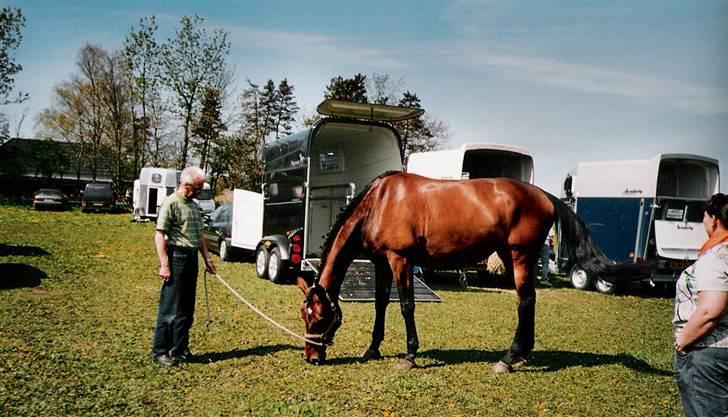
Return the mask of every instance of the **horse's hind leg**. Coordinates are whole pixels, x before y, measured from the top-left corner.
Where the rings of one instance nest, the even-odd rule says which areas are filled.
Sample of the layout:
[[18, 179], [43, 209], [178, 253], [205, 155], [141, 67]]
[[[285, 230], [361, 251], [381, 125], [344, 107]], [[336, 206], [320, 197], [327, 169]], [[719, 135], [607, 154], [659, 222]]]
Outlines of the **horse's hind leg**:
[[375, 262], [375, 272], [376, 276], [375, 283], [375, 317], [371, 343], [367, 350], [362, 355], [362, 359], [366, 360], [382, 358], [379, 348], [384, 336], [386, 311], [390, 298], [392, 279], [392, 274], [389, 265], [385, 262]]
[[492, 367], [495, 373], [510, 372], [514, 365], [525, 363], [535, 344], [535, 306], [536, 302], [535, 281], [533, 267], [534, 256], [529, 256], [525, 251], [513, 250], [511, 256], [511, 265], [504, 261], [506, 268], [512, 268], [512, 273], [518, 298], [518, 325], [510, 349], [502, 359]]
[[409, 369], [416, 366], [415, 362], [415, 358], [419, 345], [414, 316], [415, 309], [414, 288], [412, 274], [412, 265], [404, 258], [398, 255], [393, 254], [388, 257], [393, 276], [397, 279], [397, 283], [401, 310], [405, 323], [407, 338], [407, 355], [398, 363], [397, 367], [401, 369]]

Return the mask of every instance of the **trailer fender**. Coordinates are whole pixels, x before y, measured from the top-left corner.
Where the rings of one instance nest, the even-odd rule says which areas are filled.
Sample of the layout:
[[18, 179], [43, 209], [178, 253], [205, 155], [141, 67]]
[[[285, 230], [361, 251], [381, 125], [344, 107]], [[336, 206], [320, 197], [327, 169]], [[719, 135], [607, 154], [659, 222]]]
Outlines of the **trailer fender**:
[[256, 251], [261, 246], [265, 246], [268, 251], [270, 251], [272, 247], [278, 247], [281, 255], [281, 260], [290, 260], [289, 239], [284, 235], [270, 235], [262, 238], [256, 247]]

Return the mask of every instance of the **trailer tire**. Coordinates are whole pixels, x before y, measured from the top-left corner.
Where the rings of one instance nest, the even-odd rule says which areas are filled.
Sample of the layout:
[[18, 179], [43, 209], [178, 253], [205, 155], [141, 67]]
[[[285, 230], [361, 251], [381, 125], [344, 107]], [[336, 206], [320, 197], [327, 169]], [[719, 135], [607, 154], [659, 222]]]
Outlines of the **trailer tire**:
[[232, 260], [233, 257], [231, 251], [232, 253], [232, 248], [229, 247], [225, 238], [219, 241], [219, 255], [220, 259], [224, 262], [228, 262]]
[[588, 290], [591, 284], [591, 279], [587, 273], [578, 265], [574, 265], [571, 269], [569, 276], [571, 282], [573, 287], [577, 289], [584, 290]]
[[265, 279], [267, 278], [268, 268], [269, 255], [267, 249], [262, 245], [256, 250], [255, 257], [255, 267], [256, 273], [259, 278]]
[[595, 289], [600, 293], [610, 295], [615, 293], [616, 289], [616, 285], [607, 281], [599, 278], [595, 280], [594, 285]]
[[270, 252], [268, 256], [268, 266], [267, 271], [268, 279], [273, 282], [278, 284], [282, 282], [284, 279], [286, 264], [282, 259], [280, 249], [277, 247], [273, 247]]

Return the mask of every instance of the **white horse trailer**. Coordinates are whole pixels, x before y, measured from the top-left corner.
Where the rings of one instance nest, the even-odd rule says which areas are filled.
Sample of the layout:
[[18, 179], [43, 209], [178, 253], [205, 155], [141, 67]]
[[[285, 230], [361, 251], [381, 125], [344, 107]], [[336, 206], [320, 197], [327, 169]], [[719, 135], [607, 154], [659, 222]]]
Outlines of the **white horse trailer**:
[[139, 178], [134, 181], [133, 200], [133, 211], [135, 219], [151, 218], [152, 219], [157, 217], [159, 209], [164, 199], [176, 189], [179, 183], [181, 171], [179, 170], [164, 168], [146, 167], [141, 170]]
[[[469, 143], [453, 149], [416, 153], [412, 153], [409, 157], [407, 165], [407, 172], [416, 174], [436, 179], [448, 179], [452, 180], [506, 177], [533, 184], [534, 178], [534, 166], [532, 156], [528, 150], [520, 147], [500, 144]], [[488, 269], [493, 272], [488, 266], [488, 262], [484, 259], [479, 265], [450, 265], [459, 272], [461, 285], [467, 286], [466, 270], [477, 270]], [[432, 269], [420, 270], [426, 276], [432, 273]], [[500, 261], [496, 260], [494, 265], [499, 265]], [[493, 257], [498, 258], [494, 253]]]
[[435, 179], [468, 179], [506, 177], [533, 184], [534, 175], [533, 160], [529, 151], [523, 148], [513, 146], [497, 144], [477, 144], [473, 143], [464, 145], [454, 149], [410, 154], [406, 171]]
[[[702, 222], [704, 203], [719, 190], [719, 162], [712, 158], [687, 154], [658, 154], [652, 159], [580, 163], [568, 173], [560, 195], [587, 225], [592, 236], [607, 256], [617, 263], [632, 262], [655, 266], [647, 275], [636, 278], [653, 284], [657, 282], [674, 283], [680, 273], [696, 259], [699, 247], [707, 238]], [[559, 269], [569, 273], [574, 288], [586, 289], [593, 284], [599, 292], [609, 293], [614, 292], [614, 286], [598, 277], [590, 277], [580, 267], [559, 256]], [[569, 244], [559, 239], [559, 245]], [[558, 254], [567, 252], [559, 249]]]

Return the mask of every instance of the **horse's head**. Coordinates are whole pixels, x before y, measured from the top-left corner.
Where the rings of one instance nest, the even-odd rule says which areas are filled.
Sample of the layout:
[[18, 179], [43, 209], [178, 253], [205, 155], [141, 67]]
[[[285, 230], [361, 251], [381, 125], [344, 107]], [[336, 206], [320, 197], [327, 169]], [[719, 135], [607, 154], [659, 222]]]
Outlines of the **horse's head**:
[[305, 293], [305, 298], [301, 306], [301, 315], [304, 321], [306, 328], [305, 338], [315, 343], [306, 342], [304, 353], [307, 362], [318, 365], [325, 363], [326, 353], [326, 348], [333, 343], [334, 334], [340, 326], [342, 321], [342, 316], [341, 311], [338, 305], [329, 295], [325, 288], [314, 283], [310, 288], [302, 278], [298, 278], [298, 287]]

